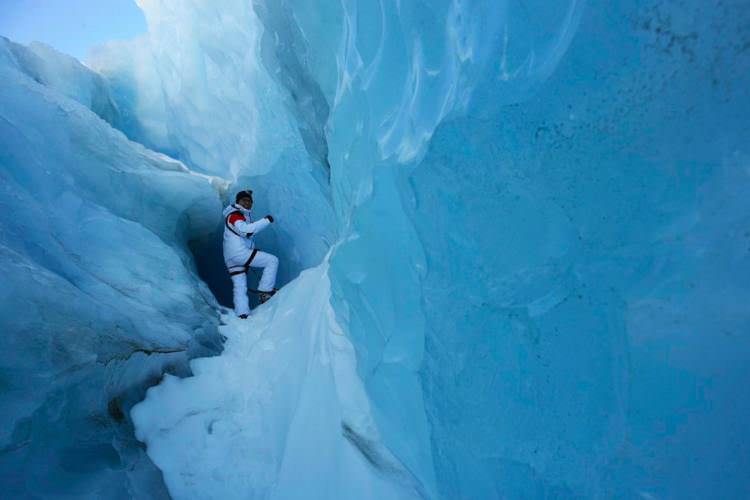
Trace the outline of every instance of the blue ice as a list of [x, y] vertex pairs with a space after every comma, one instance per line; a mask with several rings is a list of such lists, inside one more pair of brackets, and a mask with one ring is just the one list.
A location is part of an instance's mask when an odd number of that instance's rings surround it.
[[[92, 52], [85, 65], [42, 44], [23, 46], [0, 39], [0, 247], [2, 332], [0, 465], [3, 490], [17, 497], [338, 498], [740, 498], [750, 495], [749, 405], [741, 389], [750, 383], [750, 197], [748, 9], [740, 2], [582, 2], [448, 0], [435, 2], [286, 0], [143, 2], [149, 33], [132, 41], [109, 43]], [[219, 262], [222, 202], [248, 186], [255, 191], [259, 209], [278, 220], [258, 243], [281, 257], [283, 290], [244, 321], [233, 317], [223, 294], [230, 285]]]

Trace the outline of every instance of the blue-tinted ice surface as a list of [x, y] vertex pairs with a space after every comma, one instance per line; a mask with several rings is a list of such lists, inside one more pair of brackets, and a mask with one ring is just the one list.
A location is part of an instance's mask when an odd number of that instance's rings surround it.
[[[112, 441], [112, 410], [91, 426], [82, 418], [115, 394], [107, 376], [130, 389], [127, 410], [143, 381], [163, 370], [164, 360], [147, 363], [126, 346], [185, 346], [193, 329], [213, 329], [216, 306], [195, 274], [187, 249], [188, 240], [211, 240], [223, 191], [251, 185], [278, 223], [264, 244], [284, 257], [287, 281], [311, 266], [247, 322], [225, 318], [226, 349], [222, 356], [193, 362], [191, 379], [165, 378], [132, 413], [136, 430], [174, 497], [345, 498], [360, 490], [372, 498], [742, 498], [750, 495], [747, 385], [750, 381], [750, 150], [750, 13], [741, 2], [581, 2], [441, 1], [435, 2], [286, 0], [225, 3], [141, 1], [151, 32], [140, 40], [103, 46], [88, 63], [98, 74], [41, 47], [3, 46], [0, 113], [3, 274], [14, 288], [3, 293], [4, 350], [25, 353], [3, 362], [3, 417], [7, 424], [1, 468], [24, 473], [6, 483], [22, 494], [68, 487], [89, 494], [113, 478], [135, 491], [161, 490], [123, 427]], [[43, 477], [38, 472], [60, 461], [77, 466]], [[79, 366], [104, 366], [83, 386]], [[87, 430], [83, 438], [58, 437], [63, 427]], [[35, 226], [53, 209], [51, 231]], [[126, 369], [105, 361], [125, 356]]]
[[222, 208], [215, 193], [224, 183], [207, 176], [190, 173], [184, 165], [127, 140], [123, 134], [109, 126], [117, 121], [117, 111], [103, 79], [74, 60], [43, 46], [23, 47], [0, 38], [0, 276], [0, 348], [4, 354], [0, 363], [0, 416], [0, 464], [3, 494], [19, 499], [61, 495], [114, 498], [167, 496], [159, 474], [132, 438], [132, 426], [125, 414], [165, 369], [186, 374], [186, 354], [192, 343], [216, 336], [215, 299], [195, 275], [185, 244], [188, 235], [212, 231], [214, 220], [209, 214]]
[[740, 3], [683, 2], [679, 4], [614, 2], [604, 7], [572, 3], [456, 2], [435, 3], [345, 2], [343, 8], [293, 0], [291, 9], [308, 43], [304, 56], [331, 104], [327, 134], [335, 202], [346, 240], [330, 259], [335, 304], [359, 353], [359, 369], [374, 403], [386, 443], [444, 498], [541, 497], [740, 497], [748, 494], [749, 434], [743, 426], [750, 409], [741, 394], [750, 379], [748, 226], [750, 222], [748, 135], [749, 88], [748, 14]]

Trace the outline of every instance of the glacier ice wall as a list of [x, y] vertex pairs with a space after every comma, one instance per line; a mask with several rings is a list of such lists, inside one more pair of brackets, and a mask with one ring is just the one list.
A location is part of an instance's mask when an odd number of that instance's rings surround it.
[[165, 370], [187, 375], [187, 355], [216, 351], [216, 303], [207, 288], [197, 279], [185, 241], [192, 235], [213, 231], [211, 213], [221, 209], [216, 191], [223, 185], [210, 177], [190, 173], [185, 166], [132, 142], [109, 125], [119, 119], [104, 80], [73, 59], [39, 45], [26, 48], [0, 38], [0, 276], [0, 339], [3, 355], [0, 362], [2, 432], [0, 436], [0, 465], [3, 494], [17, 498], [60, 496], [123, 498], [167, 495], [160, 476], [134, 438], [128, 410]]
[[[440, 125], [419, 168], [402, 180], [405, 189], [412, 188], [412, 216], [425, 249], [429, 270], [423, 282], [428, 328], [423, 375], [436, 455], [445, 457], [437, 465], [447, 498], [473, 491], [473, 496], [740, 497], [747, 494], [748, 434], [740, 427], [750, 408], [737, 399], [750, 374], [744, 365], [750, 350], [745, 333], [749, 324], [747, 232], [748, 218], [748, 90], [747, 15], [739, 3], [630, 4], [622, 1], [600, 10], [589, 4], [568, 53], [544, 87], [522, 103], [493, 110], [491, 101], [479, 100], [467, 116]], [[466, 273], [472, 276], [467, 291], [452, 289]], [[457, 236], [441, 230], [444, 226], [466, 228]], [[463, 255], [463, 264], [442, 259], [442, 255]]]
[[326, 127], [333, 194], [343, 242], [330, 259], [335, 308], [357, 348], [360, 374], [366, 384], [385, 442], [415, 473], [444, 497], [607, 496], [741, 496], [747, 493], [748, 436], [741, 425], [749, 410], [737, 395], [748, 379], [747, 238], [748, 21], [742, 2], [616, 3], [604, 7], [579, 3], [439, 2], [427, 9], [417, 3], [288, 1], [285, 6], [307, 42], [301, 54], [331, 106]]

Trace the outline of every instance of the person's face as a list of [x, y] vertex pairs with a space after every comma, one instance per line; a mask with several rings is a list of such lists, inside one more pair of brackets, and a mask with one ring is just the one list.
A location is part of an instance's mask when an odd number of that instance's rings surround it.
[[241, 198], [238, 202], [239, 205], [248, 210], [252, 209], [253, 202], [252, 198], [244, 197], [245, 198]]

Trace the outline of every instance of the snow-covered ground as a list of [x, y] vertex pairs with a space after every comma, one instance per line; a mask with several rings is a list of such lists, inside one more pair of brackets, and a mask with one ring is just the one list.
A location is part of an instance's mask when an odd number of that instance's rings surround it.
[[139, 440], [146, 443], [149, 455], [163, 472], [171, 494], [176, 498], [311, 498], [423, 498], [425, 492], [420, 482], [382, 445], [361, 380], [357, 375], [355, 351], [337, 321], [330, 303], [330, 286], [327, 263], [306, 271], [245, 321], [224, 314], [220, 332], [228, 338], [222, 356], [192, 360], [193, 377], [182, 379], [170, 376], [148, 391], [146, 399], [131, 411]]

